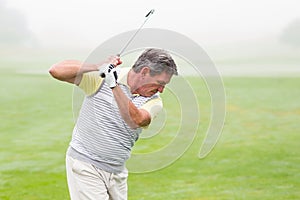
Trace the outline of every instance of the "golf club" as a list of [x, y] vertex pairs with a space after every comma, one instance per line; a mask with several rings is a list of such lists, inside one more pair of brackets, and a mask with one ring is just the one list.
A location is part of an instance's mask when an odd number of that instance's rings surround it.
[[[140, 30], [141, 30], [144, 25], [150, 17], [154, 12], [154, 9], [150, 10], [146, 15], [145, 18], [146, 18], [142, 24], [132, 36], [125, 45], [122, 49], [117, 55], [117, 56], [121, 56], [132, 41]], [[106, 76], [104, 75], [106, 74], [102, 73], [99, 75], [103, 78]]]

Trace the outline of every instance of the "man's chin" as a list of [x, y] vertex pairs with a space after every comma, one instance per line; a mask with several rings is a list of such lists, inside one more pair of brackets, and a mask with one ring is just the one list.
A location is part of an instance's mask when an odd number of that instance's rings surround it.
[[155, 93], [150, 92], [152, 93], [147, 93], [141, 94], [139, 95], [146, 97], [150, 97], [154, 95]]
[[157, 93], [157, 91], [147, 91], [149, 92], [144, 91], [146, 92], [140, 91], [136, 93], [140, 95], [140, 96], [149, 97], [150, 97]]

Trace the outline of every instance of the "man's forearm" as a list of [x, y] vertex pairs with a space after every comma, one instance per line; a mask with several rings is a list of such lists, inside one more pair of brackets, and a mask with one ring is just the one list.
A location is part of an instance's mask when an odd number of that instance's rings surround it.
[[79, 85], [80, 82], [84, 73], [93, 71], [97, 71], [102, 67], [109, 65], [107, 64], [112, 64], [115, 66], [122, 64], [122, 62], [118, 56], [111, 56], [105, 61], [95, 64], [82, 63], [82, 62], [75, 60], [66, 60], [59, 63], [55, 64], [49, 69], [49, 73], [55, 78], [59, 80], [64, 81], [71, 83], [73, 83]]
[[128, 98], [123, 92], [119, 86], [116, 86], [116, 87], [112, 89], [113, 93], [114, 96], [120, 111], [120, 113], [125, 122], [132, 128], [144, 127], [145, 126], [149, 125], [151, 121], [151, 117], [149, 113], [145, 110], [141, 109], [138, 109]]
[[55, 64], [49, 69], [49, 73], [55, 78], [59, 80], [77, 84], [79, 84], [81, 80], [82, 76], [82, 74], [88, 72], [93, 71], [97, 71], [100, 65], [93, 64], [89, 64], [83, 63], [79, 61], [75, 60], [68, 60]]

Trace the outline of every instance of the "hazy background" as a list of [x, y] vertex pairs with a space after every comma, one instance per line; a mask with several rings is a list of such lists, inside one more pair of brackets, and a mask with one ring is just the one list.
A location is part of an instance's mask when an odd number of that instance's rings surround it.
[[[25, 63], [33, 60], [40, 63], [43, 59], [47, 64], [35, 65], [43, 69], [48, 68], [51, 63], [70, 58], [85, 59], [91, 51], [103, 42], [113, 36], [123, 32], [138, 28], [144, 20], [145, 13], [154, 8], [156, 12], [144, 26], [150, 28], [160, 28], [172, 30], [187, 36], [204, 48], [220, 70], [225, 75], [237, 75], [237, 68], [240, 73], [249, 74], [276, 75], [300, 75], [300, 2], [296, 0], [253, 0], [249, 1], [233, 0], [188, 1], [160, 0], [149, 1], [133, 0], [128, 1], [118, 0], [103, 1], [97, 0], [53, 0], [49, 1], [27, 0], [0, 0], [0, 47], [2, 68], [7, 62]], [[126, 42], [120, 45], [120, 50]]]

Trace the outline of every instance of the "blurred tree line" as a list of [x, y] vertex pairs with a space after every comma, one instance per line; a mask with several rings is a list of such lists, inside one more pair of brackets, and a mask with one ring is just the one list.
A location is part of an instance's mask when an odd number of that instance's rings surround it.
[[0, 1], [0, 45], [1, 47], [14, 46], [20, 46], [18, 45], [25, 46], [31, 46], [36, 43], [36, 39], [34, 35], [31, 31], [23, 14], [19, 12], [16, 10], [6, 7], [6, 6], [3, 1]]
[[284, 43], [294, 47], [299, 47], [300, 49], [300, 19], [295, 19], [289, 24], [288, 24], [282, 32], [280, 36], [280, 41]]

